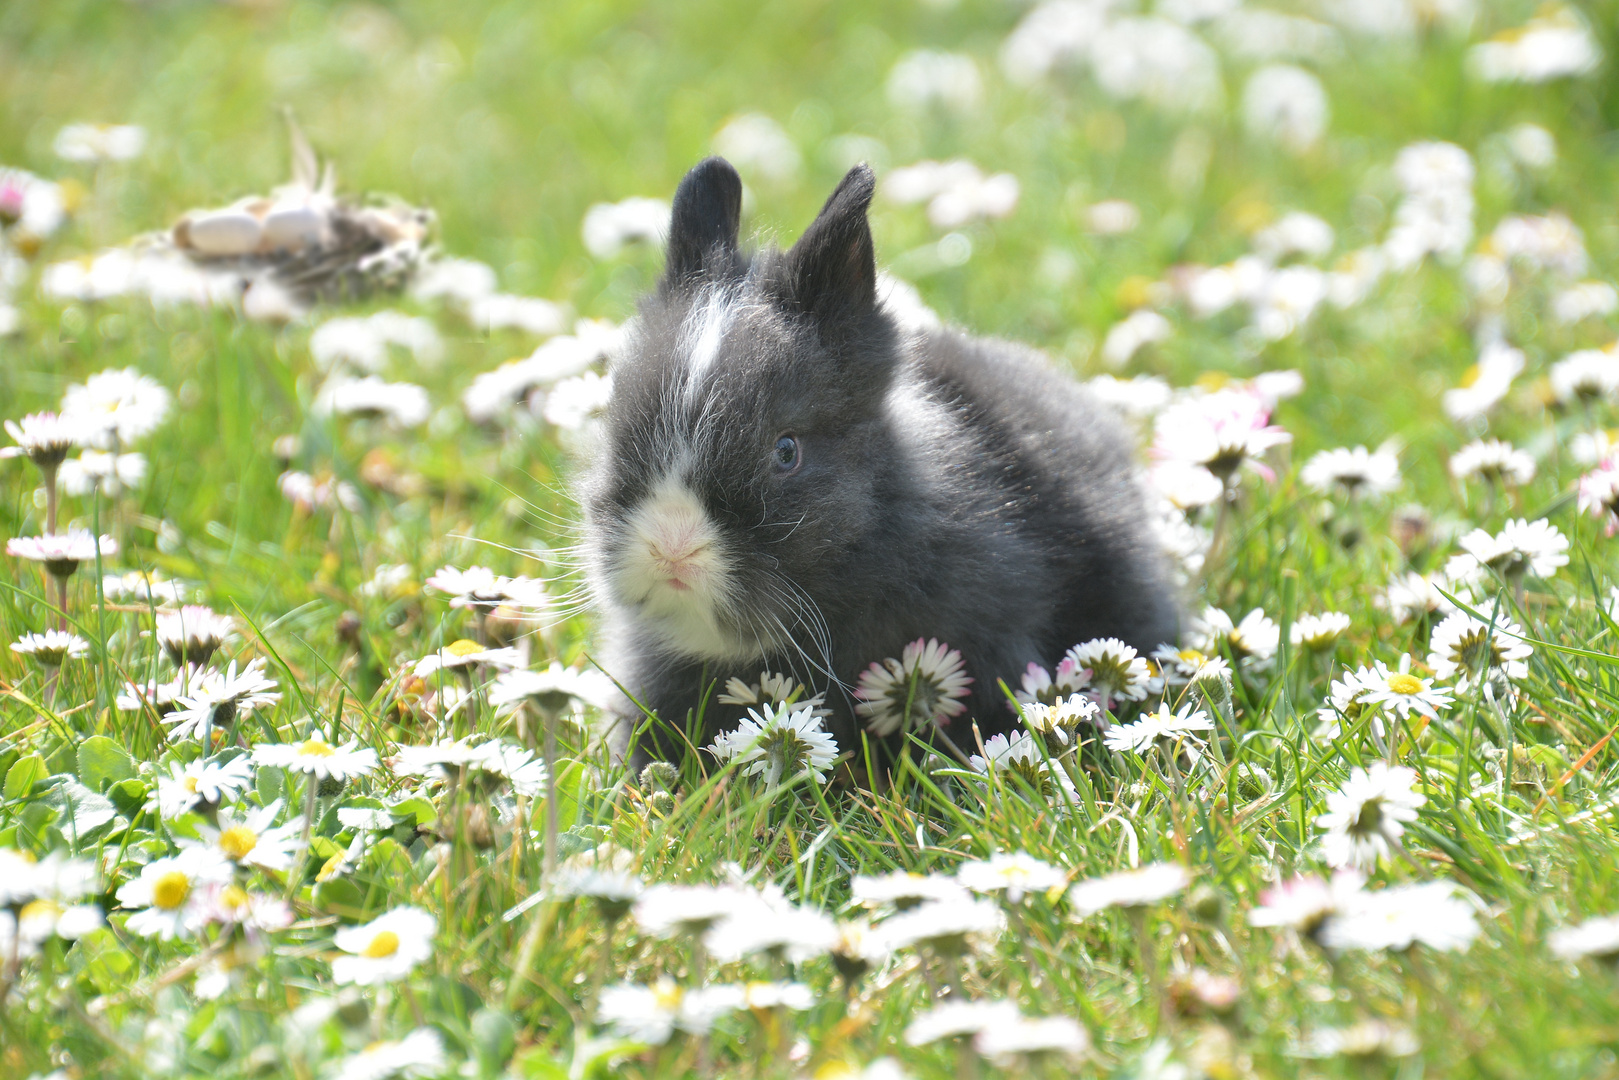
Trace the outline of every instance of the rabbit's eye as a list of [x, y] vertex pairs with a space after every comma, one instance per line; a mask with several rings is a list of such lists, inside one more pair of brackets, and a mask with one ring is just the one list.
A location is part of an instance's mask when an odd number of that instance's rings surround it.
[[801, 447], [797, 439], [790, 435], [782, 435], [776, 442], [774, 450], [774, 462], [778, 471], [785, 473], [794, 471], [800, 463], [802, 455]]

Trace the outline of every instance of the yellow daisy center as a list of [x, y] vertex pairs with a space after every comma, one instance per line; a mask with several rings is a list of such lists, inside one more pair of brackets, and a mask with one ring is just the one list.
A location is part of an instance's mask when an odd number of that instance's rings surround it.
[[1183, 649], [1178, 653], [1179, 658], [1182, 662], [1201, 664], [1207, 660], [1205, 654], [1198, 650], [1194, 649]]
[[384, 930], [377, 933], [361, 953], [365, 957], [375, 959], [385, 958], [396, 953], [400, 944], [398, 935], [390, 931]]
[[189, 877], [181, 871], [169, 871], [159, 877], [152, 887], [152, 906], [166, 910], [177, 910], [188, 897], [191, 886]]
[[1403, 673], [1396, 673], [1388, 676], [1387, 683], [1388, 687], [1391, 692], [1402, 695], [1415, 695], [1421, 693], [1425, 689], [1421, 680], [1411, 675]]
[[683, 1000], [684, 990], [681, 986], [672, 982], [661, 981], [653, 986], [654, 998], [657, 1007], [662, 1010], [671, 1011], [678, 1010]]
[[26, 921], [30, 919], [51, 916], [59, 916], [63, 911], [61, 905], [50, 899], [37, 899], [23, 906], [19, 913], [19, 921]]
[[219, 836], [219, 847], [230, 858], [238, 861], [245, 857], [256, 847], [258, 836], [254, 831], [245, 825], [237, 825], [224, 830]]
[[194, 776], [186, 776], [182, 781], [182, 785], [187, 792], [194, 794], [198, 791], [198, 778]]
[[237, 910], [246, 906], [249, 902], [249, 894], [239, 886], [233, 884], [226, 887], [220, 894], [220, 901], [223, 906], [232, 910]]
[[484, 646], [477, 642], [467, 639], [460, 639], [447, 646], [444, 651], [456, 657], [464, 657], [484, 651]]
[[331, 856], [323, 865], [317, 874], [317, 881], [323, 882], [335, 874], [342, 864], [344, 853], [340, 852]]
[[335, 754], [334, 748], [320, 738], [312, 738], [305, 741], [301, 746], [299, 752], [301, 756], [322, 757], [329, 757]]

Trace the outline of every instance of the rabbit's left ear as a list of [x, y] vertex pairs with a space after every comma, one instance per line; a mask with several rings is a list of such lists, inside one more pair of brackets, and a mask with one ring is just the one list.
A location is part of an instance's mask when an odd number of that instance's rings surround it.
[[825, 203], [823, 209], [786, 256], [790, 272], [791, 303], [828, 324], [868, 313], [876, 303], [874, 249], [867, 213], [875, 188], [875, 175], [868, 165], [863, 163], [851, 169]]
[[679, 185], [674, 198], [667, 246], [665, 288], [676, 288], [697, 281], [722, 278], [734, 272], [740, 259], [738, 241], [742, 185], [736, 170], [722, 157], [710, 157], [692, 168]]

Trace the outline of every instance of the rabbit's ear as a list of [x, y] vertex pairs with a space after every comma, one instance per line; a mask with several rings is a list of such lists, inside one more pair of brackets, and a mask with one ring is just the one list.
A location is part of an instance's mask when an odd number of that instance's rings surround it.
[[682, 180], [674, 197], [667, 246], [667, 263], [664, 286], [667, 290], [695, 280], [725, 277], [734, 271], [739, 261], [738, 235], [743, 185], [735, 169], [724, 159], [716, 156], [705, 159], [690, 170]]
[[852, 168], [831, 195], [821, 211], [787, 255], [790, 272], [791, 301], [802, 310], [817, 316], [824, 325], [867, 313], [876, 305], [874, 249], [867, 213], [875, 188], [875, 176], [869, 166], [863, 163]]

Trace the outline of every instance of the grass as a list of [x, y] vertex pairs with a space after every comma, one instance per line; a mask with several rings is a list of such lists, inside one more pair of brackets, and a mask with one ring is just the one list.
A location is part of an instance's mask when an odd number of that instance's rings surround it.
[[[1029, 1015], [1077, 1018], [1095, 1045], [1083, 1064], [1026, 1060], [1007, 1075], [1611, 1077], [1619, 1010], [1611, 970], [1554, 958], [1548, 932], [1619, 908], [1612, 812], [1619, 677], [1606, 598], [1615, 564], [1603, 523], [1575, 512], [1572, 436], [1613, 422], [1610, 405], [1560, 413], [1536, 395], [1551, 362], [1614, 339], [1612, 318], [1555, 326], [1540, 282], [1514, 290], [1501, 315], [1530, 367], [1487, 431], [1536, 452], [1538, 477], [1514, 495], [1488, 499], [1449, 478], [1447, 456], [1482, 430], [1450, 423], [1438, 401], [1474, 361], [1478, 309], [1456, 268], [1429, 261], [1345, 312], [1324, 307], [1300, 333], [1255, 349], [1239, 314], [1175, 319], [1175, 335], [1132, 363], [1173, 383], [1296, 367], [1307, 385], [1275, 418], [1293, 434], [1274, 483], [1246, 479], [1218, 558], [1192, 588], [1237, 618], [1260, 606], [1284, 628], [1304, 612], [1345, 611], [1354, 625], [1325, 657], [1284, 646], [1273, 670], [1244, 670], [1212, 768], [1183, 792], [1162, 764], [1117, 754], [1058, 799], [1003, 771], [988, 785], [914, 755], [884, 791], [796, 784], [772, 793], [697, 753], [665, 798], [588, 746], [557, 761], [563, 854], [612, 840], [650, 881], [714, 882], [735, 871], [841, 917], [856, 873], [953, 873], [965, 860], [1021, 849], [1082, 879], [1157, 860], [1185, 864], [1196, 883], [1136, 924], [1121, 910], [1076, 921], [1057, 898], [1034, 897], [958, 968], [966, 997], [1013, 1000]], [[953, 322], [1043, 346], [1083, 375], [1138, 284], [1181, 262], [1219, 263], [1247, 252], [1252, 226], [1298, 208], [1329, 220], [1342, 253], [1384, 237], [1399, 193], [1388, 166], [1408, 142], [1446, 138], [1474, 153], [1479, 234], [1505, 214], [1562, 209], [1579, 225], [1599, 279], [1619, 261], [1615, 82], [1600, 74], [1528, 87], [1488, 87], [1466, 76], [1466, 45], [1531, 15], [1529, 4], [1484, 4], [1473, 32], [1380, 43], [1343, 31], [1344, 48], [1315, 66], [1333, 105], [1329, 137], [1299, 157], [1247, 138], [1233, 106], [1190, 119], [1106, 97], [1082, 74], [1022, 89], [1000, 76], [993, 57], [1021, 12], [990, 0], [952, 5], [782, 4], [109, 4], [62, 0], [0, 9], [0, 161], [72, 183], [79, 206], [31, 265], [83, 254], [282, 181], [289, 170], [279, 108], [289, 107], [350, 192], [391, 192], [435, 210], [443, 250], [489, 262], [506, 290], [567, 301], [582, 316], [624, 320], [661, 268], [656, 251], [598, 260], [585, 253], [578, 225], [591, 203], [669, 192], [730, 116], [757, 111], [779, 120], [804, 157], [796, 177], [774, 184], [752, 175], [746, 233], [790, 241], [841, 173], [834, 138], [853, 133], [880, 141], [889, 167], [961, 155], [1019, 177], [1023, 194], [1010, 219], [968, 226], [971, 260], [915, 277], [926, 300]], [[690, 978], [691, 954], [577, 900], [545, 900], [507, 919], [540, 885], [546, 805], [468, 783], [424, 792], [385, 771], [321, 800], [300, 872], [252, 879], [290, 900], [296, 921], [240, 960], [229, 990], [211, 1001], [195, 994], [195, 961], [224, 954], [229, 936], [158, 943], [127, 931], [113, 889], [207, 823], [146, 810], [157, 777], [201, 748], [167, 743], [155, 718], [109, 707], [123, 680], [160, 670], [147, 608], [100, 599], [89, 571], [75, 575], [66, 614], [94, 649], [50, 686], [25, 657], [0, 651], [0, 846], [101, 859], [107, 927], [5, 968], [0, 1067], [7, 1076], [324, 1076], [363, 1045], [431, 1025], [466, 1076], [829, 1076], [891, 1054], [915, 1077], [965, 1075], [979, 1065], [963, 1043], [910, 1048], [902, 1036], [951, 967], [910, 949], [848, 990], [824, 957], [794, 965], [764, 956], [708, 973], [718, 980], [798, 978], [815, 992], [811, 1010], [733, 1014], [705, 1041], [681, 1035], [659, 1049], [589, 1040], [599, 982]], [[104, 368], [137, 366], [175, 394], [172, 416], [139, 446], [151, 469], [138, 491], [113, 499], [66, 498], [64, 518], [118, 536], [117, 569], [155, 569], [238, 621], [230, 658], [263, 658], [283, 697], [234, 729], [244, 744], [295, 740], [317, 729], [389, 753], [436, 734], [434, 718], [401, 706], [401, 667], [475, 628], [420, 582], [445, 563], [567, 580], [573, 458], [545, 424], [472, 427], [457, 404], [471, 376], [535, 347], [515, 331], [483, 336], [441, 310], [387, 297], [354, 309], [419, 309], [445, 334], [446, 361], [391, 371], [427, 387], [436, 413], [411, 435], [321, 418], [309, 408], [321, 382], [307, 349], [310, 324], [268, 327], [220, 310], [48, 301], [20, 288], [21, 332], [0, 342], [0, 415], [54, 407], [66, 386]], [[1314, 713], [1345, 666], [1427, 656], [1425, 628], [1397, 624], [1373, 600], [1393, 574], [1441, 566], [1460, 533], [1546, 515], [1572, 540], [1569, 566], [1498, 601], [1537, 646], [1506, 718], [1473, 693], [1399, 750], [1428, 800], [1375, 885], [1452, 880], [1477, 899], [1481, 935], [1466, 951], [1328, 952], [1246, 921], [1277, 877], [1323, 870], [1315, 819], [1351, 769], [1379, 757], [1364, 724], [1323, 742]], [[361, 991], [332, 985], [333, 931], [409, 902], [438, 917], [432, 957], [398, 985]], [[1398, 440], [1404, 487], [1365, 511], [1363, 542], [1343, 548], [1331, 512], [1292, 467], [1319, 449]], [[986, 77], [983, 107], [967, 116], [897, 111], [882, 90], [895, 59], [919, 46], [971, 53]], [[141, 123], [150, 135], [142, 157], [92, 170], [53, 158], [54, 133], [76, 119]], [[275, 438], [299, 438], [294, 468], [335, 471], [361, 488], [360, 511], [301, 513], [280, 496]], [[1310, 1034], [1372, 1018], [1411, 1030], [1416, 1054], [1300, 1057]], [[33, 566], [11, 558], [0, 571], [0, 638], [48, 627], [54, 609]], [[914, 269], [938, 236], [919, 209], [879, 203], [872, 220], [882, 262]], [[33, 466], [12, 460], [0, 472], [0, 533], [41, 532]], [[337, 807], [392, 808], [397, 824], [330, 882], [312, 875], [354, 839]], [[1500, 166], [1499, 132], [1528, 120], [1553, 133], [1560, 157], [1542, 174]], [[534, 644], [536, 660], [586, 661], [593, 623], [585, 611]], [[1081, 212], [1101, 198], [1130, 198], [1144, 224], [1120, 238], [1090, 235]], [[308, 804], [305, 779], [262, 767], [247, 802]], [[1240, 989], [1229, 1011], [1197, 998], [1193, 969], [1233, 979]], [[1392, 515], [1412, 503], [1430, 515], [1426, 541], [1399, 544]], [[375, 597], [360, 590], [383, 563], [409, 566], [409, 588]], [[1177, 147], [1210, 148], [1201, 176], [1168, 169]], [[381, 466], [418, 486], [406, 497], [369, 483]], [[1253, 63], [1222, 57], [1230, 103]], [[1238, 784], [1239, 765], [1265, 769], [1269, 791]], [[477, 725], [512, 735], [511, 721], [479, 708]], [[1593, 27], [1612, 24], [1612, 4], [1589, 5]]]

